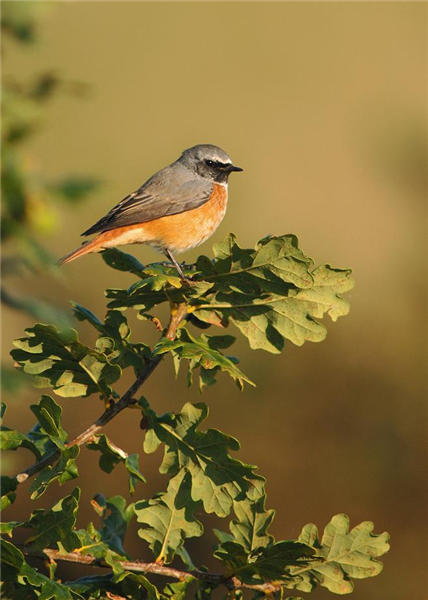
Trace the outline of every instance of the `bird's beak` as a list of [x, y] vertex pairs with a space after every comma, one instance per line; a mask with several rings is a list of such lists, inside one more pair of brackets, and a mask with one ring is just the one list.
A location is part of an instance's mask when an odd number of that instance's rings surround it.
[[241, 172], [244, 170], [240, 167], [232, 165], [228, 165], [226, 169], [225, 170], [229, 172]]

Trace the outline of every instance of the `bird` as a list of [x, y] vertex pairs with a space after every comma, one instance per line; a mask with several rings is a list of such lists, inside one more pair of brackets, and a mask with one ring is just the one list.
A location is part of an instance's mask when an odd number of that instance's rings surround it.
[[183, 151], [177, 160], [154, 174], [134, 192], [128, 195], [92, 226], [82, 233], [82, 237], [95, 234], [97, 236], [58, 260], [59, 265], [64, 265], [84, 255], [127, 244], [144, 243], [165, 254], [168, 260], [172, 262], [182, 280], [188, 281], [174, 255], [195, 248], [207, 240], [215, 231], [225, 216], [228, 197], [228, 180], [230, 173], [244, 171], [241, 167], [235, 166], [227, 153], [219, 147], [211, 144], [199, 144]]

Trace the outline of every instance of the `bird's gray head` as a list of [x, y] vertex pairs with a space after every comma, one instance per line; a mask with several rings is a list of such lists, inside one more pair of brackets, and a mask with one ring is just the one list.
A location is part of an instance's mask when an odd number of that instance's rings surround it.
[[232, 171], [242, 171], [243, 169], [233, 165], [229, 156], [220, 148], [214, 145], [206, 144], [201, 144], [185, 150], [182, 154], [178, 161], [186, 167], [202, 177], [220, 183], [226, 183], [229, 175]]

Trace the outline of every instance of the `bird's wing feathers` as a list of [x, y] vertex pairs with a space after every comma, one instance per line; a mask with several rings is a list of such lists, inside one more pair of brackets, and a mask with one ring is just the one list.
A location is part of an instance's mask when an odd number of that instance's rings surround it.
[[166, 216], [181, 213], [199, 207], [208, 201], [213, 190], [213, 183], [201, 179], [189, 178], [188, 172], [181, 172], [177, 169], [170, 173], [164, 173], [168, 170], [172, 170], [170, 166], [156, 174], [135, 192], [127, 196], [108, 213], [90, 228], [81, 235], [85, 236], [114, 229], [120, 227], [142, 223]]

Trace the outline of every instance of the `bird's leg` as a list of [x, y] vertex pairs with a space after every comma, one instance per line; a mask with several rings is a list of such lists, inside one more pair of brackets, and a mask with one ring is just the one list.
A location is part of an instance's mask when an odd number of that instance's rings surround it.
[[166, 249], [165, 254], [167, 257], [173, 264], [177, 270], [182, 281], [186, 282], [187, 283], [192, 283], [191, 280], [186, 277], [183, 272], [180, 265], [175, 258], [170, 250]]

